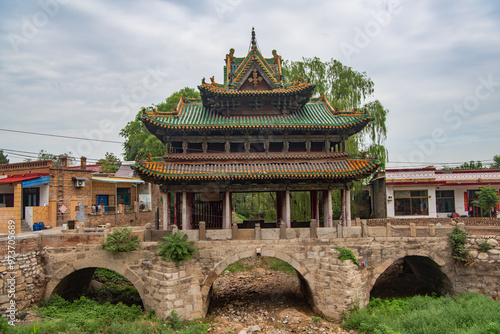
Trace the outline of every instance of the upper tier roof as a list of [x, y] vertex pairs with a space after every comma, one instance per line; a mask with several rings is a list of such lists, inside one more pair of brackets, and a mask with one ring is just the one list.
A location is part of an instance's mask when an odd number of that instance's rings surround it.
[[314, 98], [296, 112], [285, 115], [243, 115], [226, 117], [203, 107], [200, 100], [181, 100], [175, 112], [159, 112], [147, 110], [143, 111], [142, 120], [150, 132], [154, 133], [161, 128], [173, 131], [200, 130], [234, 129], [253, 130], [257, 129], [286, 130], [340, 130], [347, 135], [351, 135], [360, 131], [371, 119], [368, 114], [354, 111], [335, 111], [324, 98]]
[[245, 113], [262, 114], [284, 114], [295, 111], [306, 104], [312, 96], [315, 85], [308, 82], [303, 82], [299, 76], [295, 82], [284, 83], [281, 66], [281, 57], [273, 50], [273, 58], [264, 58], [257, 46], [254, 29], [252, 31], [252, 39], [250, 49], [246, 57], [241, 58], [235, 57], [233, 48], [226, 56], [226, 63], [224, 67], [224, 80], [223, 84], [216, 83], [213, 76], [210, 83], [206, 83], [204, 78], [199, 88], [204, 107], [219, 113], [228, 115]]

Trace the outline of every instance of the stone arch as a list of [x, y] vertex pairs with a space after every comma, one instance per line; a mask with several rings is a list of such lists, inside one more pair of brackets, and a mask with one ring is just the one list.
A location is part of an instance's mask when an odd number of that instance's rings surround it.
[[414, 252], [406, 252], [385, 261], [375, 269], [367, 287], [369, 292], [370, 297], [373, 291], [380, 279], [386, 279], [385, 275], [389, 274], [389, 272], [394, 272], [397, 267], [401, 266], [401, 268], [410, 268], [410, 271], [421, 277], [420, 282], [427, 281], [427, 288], [436, 292], [441, 295], [453, 292], [453, 286], [448, 276], [444, 270], [445, 261], [444, 261], [434, 253], [429, 251], [416, 251]]
[[314, 311], [318, 311], [315, 306], [316, 302], [316, 297], [313, 293], [314, 289], [314, 282], [313, 277], [309, 271], [296, 260], [287, 253], [272, 248], [268, 249], [263, 248], [259, 254], [256, 250], [247, 250], [235, 253], [224, 260], [215, 265], [214, 269], [212, 270], [206, 275], [201, 287], [201, 291], [204, 314], [205, 316], [208, 310], [212, 286], [214, 282], [225, 269], [232, 264], [240, 260], [258, 255], [265, 257], [273, 257], [285, 262], [292, 266], [298, 274], [302, 292], [310, 304]]
[[139, 276], [127, 266], [112, 260], [108, 259], [109, 255], [103, 252], [102, 257], [98, 258], [94, 257], [90, 259], [77, 260], [72, 263], [67, 263], [53, 274], [47, 283], [44, 297], [47, 298], [51, 296], [59, 284], [72, 275], [81, 271], [82, 275], [87, 275], [90, 269], [101, 268], [112, 270], [120, 274], [129, 280], [138, 292], [145, 308], [147, 308], [146, 301], [145, 288], [143, 282]]
[[373, 273], [368, 281], [368, 285], [371, 290], [376, 281], [382, 273], [383, 273], [396, 261], [401, 258], [408, 256], [417, 256], [426, 257], [435, 262], [438, 266], [442, 268], [447, 262], [429, 248], [427, 249], [418, 249], [405, 251], [403, 250], [396, 254], [392, 257], [387, 259], [378, 265], [376, 267], [373, 271]]

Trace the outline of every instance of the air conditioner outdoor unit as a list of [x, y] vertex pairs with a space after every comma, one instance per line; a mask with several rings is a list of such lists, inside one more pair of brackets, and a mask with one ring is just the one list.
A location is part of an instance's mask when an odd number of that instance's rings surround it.
[[75, 187], [84, 187], [85, 185], [85, 181], [83, 180], [76, 180], [75, 183]]

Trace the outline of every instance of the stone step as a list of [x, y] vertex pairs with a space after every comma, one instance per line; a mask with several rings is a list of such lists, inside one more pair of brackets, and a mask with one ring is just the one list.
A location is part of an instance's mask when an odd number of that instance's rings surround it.
[[21, 233], [28, 232], [32, 231], [32, 230], [29, 225], [25, 220], [22, 220], [21, 223]]

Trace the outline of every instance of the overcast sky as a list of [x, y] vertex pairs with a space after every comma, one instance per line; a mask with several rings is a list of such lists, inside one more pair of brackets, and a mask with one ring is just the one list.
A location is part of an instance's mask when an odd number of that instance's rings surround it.
[[391, 0], [311, 1], [214, 0], [206, 1], [132, 1], [54, 0], [30, 1], [5, 0], [0, 2], [0, 149], [5, 149], [11, 162], [17, 162], [41, 150], [56, 154], [71, 151], [76, 157], [101, 158], [108, 151], [122, 158], [122, 144], [17, 133], [10, 130], [122, 142], [119, 132], [141, 107], [159, 103], [172, 93], [184, 87], [196, 87], [203, 79], [215, 75], [216, 82], [222, 82], [223, 59], [231, 47], [237, 56], [245, 56], [248, 51], [252, 27], [255, 27], [259, 49], [268, 58], [274, 48], [285, 59], [294, 60], [317, 56], [325, 61], [334, 58], [360, 72], [365, 72], [375, 83], [374, 99], [379, 99], [388, 110], [388, 134], [389, 166], [417, 166], [478, 160], [489, 162], [500, 150], [500, 1]]

